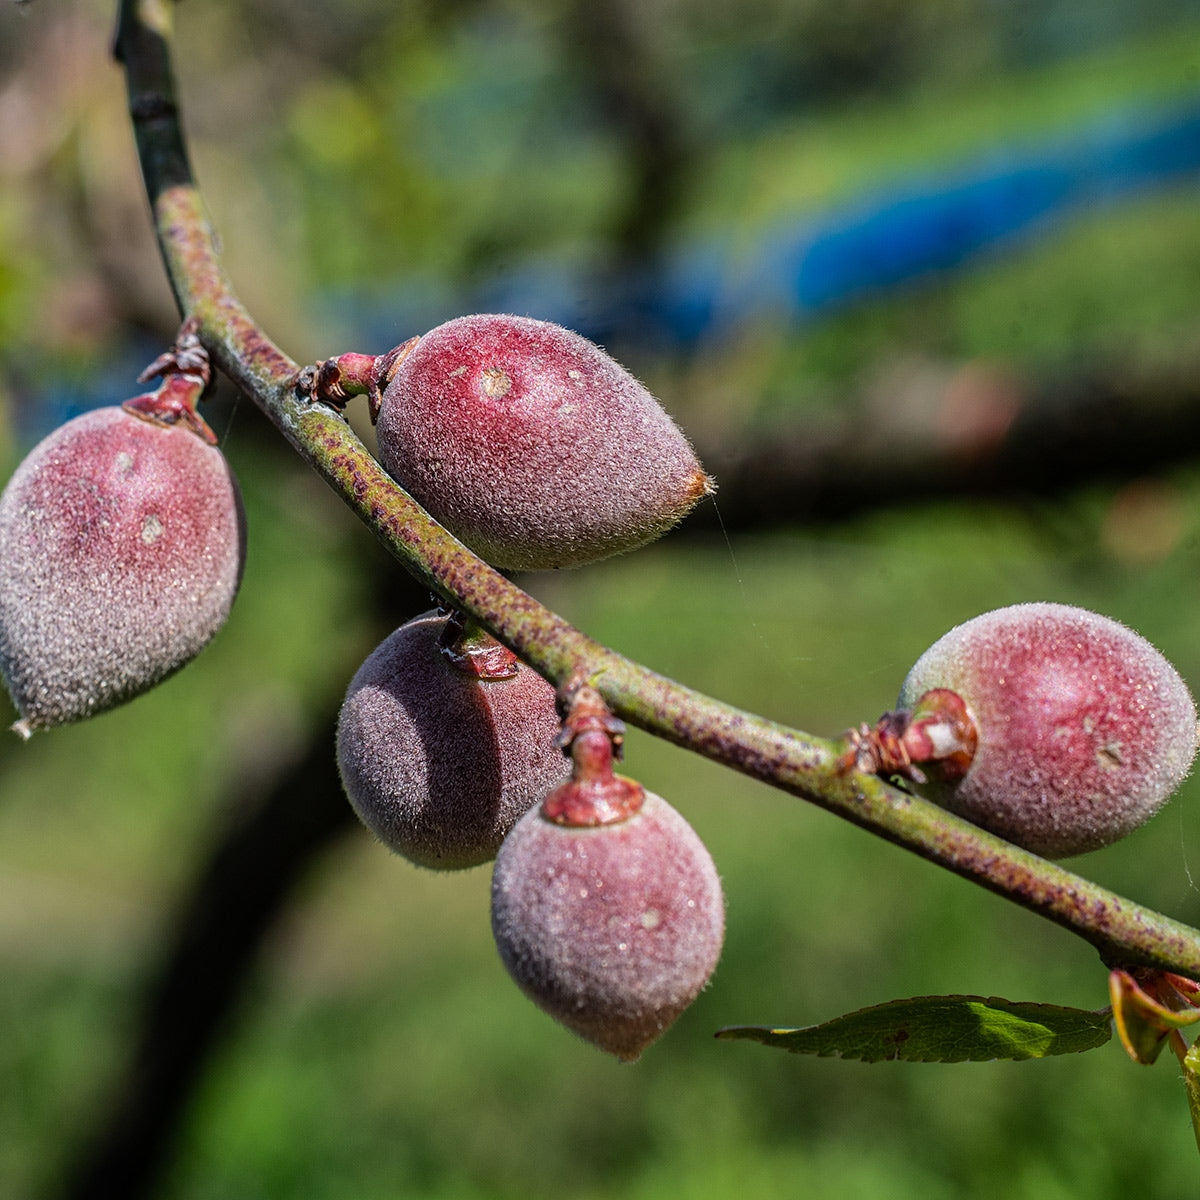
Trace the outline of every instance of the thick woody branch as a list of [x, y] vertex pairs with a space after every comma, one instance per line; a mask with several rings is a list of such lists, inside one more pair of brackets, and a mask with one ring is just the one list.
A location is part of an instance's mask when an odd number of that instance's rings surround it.
[[236, 298], [219, 264], [209, 224], [188, 166], [169, 67], [170, 9], [152, 0], [123, 0], [115, 50], [125, 68], [141, 163], [163, 256], [183, 315], [193, 319], [216, 364], [262, 408], [283, 434], [418, 581], [463, 610], [557, 686], [571, 679], [592, 683], [616, 715], [658, 736], [795, 794], [1054, 920], [1094, 944], [1108, 962], [1157, 966], [1191, 976], [1200, 976], [1200, 933], [1003, 842], [921, 800], [847, 766], [847, 746], [798, 732], [721, 703], [668, 680], [588, 639], [465, 549], [386, 474], [334, 409], [312, 401], [296, 386], [299, 368], [262, 334]]
[[[914, 394], [891, 397], [885, 411], [875, 397], [848, 395], [835, 414], [804, 414], [734, 438], [725, 433], [695, 439], [702, 460], [720, 482], [720, 524], [726, 529], [759, 529], [785, 521], [812, 524], [852, 519], [869, 511], [931, 501], [1053, 499], [1093, 483], [1117, 484], [1144, 479], [1196, 460], [1200, 437], [1200, 389], [1196, 365], [1183, 356], [1169, 365], [1131, 365], [1027, 379], [1010, 370], [971, 364], [931, 366]], [[717, 525], [716, 511], [705, 507], [689, 521], [689, 529]]]

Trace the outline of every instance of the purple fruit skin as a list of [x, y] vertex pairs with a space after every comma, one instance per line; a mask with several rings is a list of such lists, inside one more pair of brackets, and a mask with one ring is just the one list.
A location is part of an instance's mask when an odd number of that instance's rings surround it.
[[650, 393], [607, 354], [581, 336], [551, 323], [513, 316], [488, 314], [456, 318], [423, 335], [400, 365], [384, 393], [377, 425], [380, 462], [436, 519], [494, 566], [511, 569], [542, 569], [573, 566], [642, 546], [675, 525], [712, 486], [686, 439]]
[[710, 979], [720, 955], [724, 933], [724, 907], [719, 877], [708, 851], [687, 822], [661, 798], [648, 791], [643, 809], [623, 823], [589, 828], [572, 828], [551, 823], [536, 808], [523, 818], [505, 841], [496, 860], [492, 892], [492, 926], [497, 946], [508, 972], [532, 1001], [582, 1038], [626, 1061], [633, 1061], [686, 1009]]
[[926, 794], [947, 808], [1043, 857], [1061, 858], [1106, 846], [1139, 826], [1161, 807], [1187, 774], [1197, 749], [1197, 711], [1188, 689], [1171, 664], [1145, 639], [1117, 622], [1082, 609], [1048, 602], [1017, 605], [982, 615], [951, 630], [920, 657], [901, 687], [899, 706], [908, 709], [925, 690], [948, 687], [965, 699], [978, 728], [979, 744], [968, 773], [956, 785], [931, 781]]
[[368, 657], [352, 680], [340, 714], [337, 738], [338, 763], [344, 787], [359, 818], [386, 846], [420, 866], [446, 870], [468, 868], [491, 860], [516, 820], [569, 775], [569, 763], [554, 741], [560, 729], [553, 687], [523, 663], [511, 680], [481, 681], [452, 667], [436, 644], [446, 619], [430, 612], [398, 628]]
[[227, 618], [240, 584], [245, 552], [244, 514], [238, 487], [221, 452], [184, 428], [158, 426], [114, 407], [95, 410], [71, 420], [40, 443], [19, 466], [0, 498], [0, 669], [22, 719], [13, 727], [22, 734], [86, 718], [133, 698], [188, 662], [206, 645]]

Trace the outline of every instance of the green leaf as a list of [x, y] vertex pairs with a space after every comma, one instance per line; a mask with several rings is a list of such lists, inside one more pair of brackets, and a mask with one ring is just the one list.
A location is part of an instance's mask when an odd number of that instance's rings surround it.
[[1193, 1044], [1184, 1055], [1182, 1063], [1191, 1116], [1198, 1149], [1200, 1149], [1200, 1044]]
[[718, 1031], [717, 1038], [751, 1040], [797, 1053], [870, 1061], [948, 1062], [1026, 1059], [1086, 1051], [1106, 1043], [1112, 1035], [1109, 1011], [1098, 1012], [1030, 1002], [1012, 1002], [996, 997], [949, 995], [898, 1000], [849, 1013], [817, 1026], [795, 1029], [735, 1025]]

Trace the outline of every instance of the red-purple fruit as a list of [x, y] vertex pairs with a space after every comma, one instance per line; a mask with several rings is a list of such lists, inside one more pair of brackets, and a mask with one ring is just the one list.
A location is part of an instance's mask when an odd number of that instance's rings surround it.
[[22, 718], [13, 727], [22, 734], [86, 718], [135, 697], [190, 661], [208, 642], [227, 617], [239, 587], [244, 559], [244, 515], [237, 485], [221, 452], [183, 425], [163, 426], [112, 406], [74, 418], [40, 443], [20, 465], [0, 497], [0, 670]]
[[548, 322], [506, 315], [476, 315], [453, 319], [422, 336], [401, 360], [383, 394], [377, 425], [381, 463], [437, 520], [494, 566], [515, 569], [540, 569], [573, 566], [638, 547], [667, 531], [713, 488], [686, 439], [651, 394], [609, 355], [581, 336]]
[[902, 686], [899, 705], [909, 710], [925, 692], [944, 687], [964, 699], [979, 740], [965, 775], [950, 781], [940, 777], [937, 763], [921, 767], [929, 777], [926, 792], [941, 805], [1021, 846], [1049, 858], [1064, 857], [1105, 846], [1139, 826], [1162, 806], [1186, 775], [1197, 749], [1197, 713], [1188, 689], [1171, 664], [1145, 639], [1114, 620], [1078, 608], [1052, 603], [1030, 603], [989, 612], [951, 630], [920, 657]]
[[529, 667], [516, 662], [512, 678], [483, 680], [458, 668], [439, 648], [446, 618], [430, 612], [403, 625], [382, 642], [355, 674], [340, 712], [337, 740], [338, 761], [344, 788], [359, 818], [385, 845], [418, 865], [438, 869], [466, 868], [490, 861], [516, 820], [568, 775], [568, 763], [555, 742], [560, 728], [553, 687]]
[[492, 925], [496, 943], [509, 973], [532, 1001], [576, 1034], [625, 1061], [632, 1061], [668, 1028], [704, 987], [718, 962], [724, 935], [724, 907], [718, 874], [705, 846], [683, 817], [658, 796], [647, 792], [641, 810], [617, 823], [578, 828], [553, 822], [538, 807], [524, 816], [504, 842], [496, 859], [492, 892]]

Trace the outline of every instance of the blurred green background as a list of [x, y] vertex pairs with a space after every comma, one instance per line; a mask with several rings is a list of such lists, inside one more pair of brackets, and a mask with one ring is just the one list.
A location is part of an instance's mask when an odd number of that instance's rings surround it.
[[[264, 947], [154, 1193], [170, 1200], [290, 1200], [808, 1197], [812, 1199], [1194, 1197], [1199, 1162], [1176, 1067], [1136, 1068], [1117, 1047], [1046, 1062], [923, 1067], [808, 1060], [710, 1036], [725, 1023], [807, 1024], [897, 996], [962, 991], [1101, 1008], [1105, 975], [1093, 952], [1053, 927], [818, 811], [632, 731], [626, 769], [680, 808], [710, 845], [727, 890], [728, 944], [712, 986], [638, 1065], [622, 1067], [555, 1027], [509, 984], [489, 939], [487, 870], [442, 878], [390, 857], [357, 829], [318, 861]], [[615, 5], [607, 19], [582, 2], [196, 0], [178, 11], [182, 95], [197, 166], [236, 287], [266, 329], [299, 361], [389, 347], [474, 299], [533, 277], [531, 316], [591, 311], [579, 279], [605, 286], [721, 244], [733, 274], [775, 230], [815, 223], [920, 180], [923, 190], [1013, 146], [1067, 151], [1106, 122], [1200, 102], [1200, 4], [890, 0]], [[91, 723], [0, 745], [0, 1196], [51, 1194], [109, 1106], [151, 980], [191, 881], [258, 781], [276, 778], [299, 753], [377, 638], [416, 610], [381, 552], [243, 400], [220, 394], [210, 416], [245, 489], [252, 543], [243, 590], [228, 626], [197, 662], [149, 696]], [[886, 710], [916, 655], [953, 623], [1006, 603], [1043, 598], [1097, 608], [1143, 631], [1200, 687], [1200, 471], [1185, 462], [1149, 476], [1089, 482], [1051, 499], [1024, 495], [884, 508], [839, 523], [777, 518], [723, 534], [710, 513], [638, 555], [522, 583], [589, 634], [694, 687], [810, 731], [832, 734]], [[1200, 178], [1188, 169], [1141, 188], [1093, 187], [1081, 202], [953, 263], [797, 313], [752, 306], [729, 324], [676, 337], [617, 320], [610, 346], [652, 386], [701, 447], [731, 448], [751, 432], [840, 420], [868, 428], [907, 404], [923, 412], [969, 371], [1050, 381], [1083, 369], [1188, 378], [1200, 357]], [[41, 2], [0, 11], [0, 454], [9, 469], [36, 438], [83, 405], [120, 402], [176, 323], [149, 232], [116, 69], [107, 61], [110, 4]], [[1187, 922], [1200, 924], [1200, 781], [1193, 780], [1148, 828], [1073, 865], [1087, 875]]]

